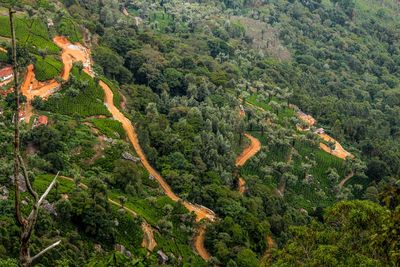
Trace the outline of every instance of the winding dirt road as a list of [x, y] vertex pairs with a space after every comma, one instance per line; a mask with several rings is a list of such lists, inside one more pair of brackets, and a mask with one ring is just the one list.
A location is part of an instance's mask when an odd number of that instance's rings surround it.
[[[25, 107], [25, 121], [28, 123], [32, 115], [32, 110], [31, 101], [36, 95], [42, 98], [46, 98], [55, 92], [60, 88], [60, 84], [54, 79], [43, 83], [39, 82], [35, 79], [34, 68], [32, 64], [28, 66], [25, 77], [21, 87], [22, 94], [26, 96], [27, 100]], [[64, 37], [58, 37], [53, 38], [54, 43], [62, 49], [63, 72], [61, 74], [61, 78], [66, 81], [69, 79], [71, 70], [74, 62], [82, 61], [84, 66], [84, 71], [92, 76], [93, 74], [91, 67], [89, 50], [79, 44], [72, 44]], [[144, 233], [144, 238], [142, 244], [143, 247], [150, 251], [154, 250], [157, 244], [154, 238], [152, 227], [144, 220], [142, 224], [142, 229]], [[123, 207], [127, 212], [136, 217], [137, 213], [127, 207]], [[121, 204], [109, 198], [108, 201], [117, 206], [122, 207]], [[72, 178], [61, 176], [60, 178], [74, 182]], [[89, 187], [81, 182], [80, 187], [85, 190]]]
[[[191, 212], [195, 213], [197, 223], [203, 219], [206, 219], [212, 222], [216, 217], [214, 212], [207, 208], [199, 205], [193, 204], [187, 201], [180, 199], [172, 190], [160, 174], [150, 165], [140, 145], [135, 129], [130, 120], [125, 117], [115, 106], [113, 102], [113, 93], [107, 84], [100, 80], [99, 85], [103, 88], [105, 95], [105, 104], [115, 120], [120, 121], [128, 137], [143, 165], [152, 176], [157, 180], [167, 196], [172, 200], [177, 202], [182, 200], [182, 204]], [[201, 226], [198, 232], [194, 239], [194, 246], [199, 255], [205, 260], [207, 261], [211, 258], [204, 245], [205, 231], [205, 227]]]
[[250, 145], [244, 149], [242, 153], [237, 157], [235, 165], [238, 167], [242, 167], [249, 159], [259, 152], [261, 148], [261, 144], [259, 140], [256, 138], [247, 133], [245, 133], [244, 136], [250, 140]]
[[140, 159], [143, 165], [152, 176], [157, 180], [167, 196], [172, 200], [177, 202], [182, 200], [182, 204], [191, 212], [193, 211], [196, 215], [196, 221], [199, 221], [203, 219], [207, 219], [211, 221], [215, 221], [215, 213], [209, 209], [199, 205], [193, 204], [187, 201], [180, 199], [172, 190], [161, 175], [151, 166], [146, 157], [140, 145], [135, 129], [132, 124], [130, 120], [125, 117], [115, 106], [113, 102], [113, 93], [107, 84], [100, 80], [99, 85], [103, 88], [105, 95], [105, 104], [115, 120], [120, 121], [129, 139]]
[[[247, 161], [252, 157], [259, 152], [261, 148], [261, 144], [259, 140], [256, 138], [245, 132], [244, 136], [250, 140], [250, 145], [244, 149], [242, 153], [236, 158], [236, 162], [235, 165], [236, 167], [240, 167], [244, 166]], [[239, 193], [243, 194], [245, 192], [245, 188], [246, 182], [242, 177], [239, 177], [238, 185], [238, 189]]]

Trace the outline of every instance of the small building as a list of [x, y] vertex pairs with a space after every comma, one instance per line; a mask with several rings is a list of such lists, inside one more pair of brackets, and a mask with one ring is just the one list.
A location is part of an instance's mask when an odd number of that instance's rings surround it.
[[50, 18], [48, 18], [47, 21], [47, 26], [49, 27], [53, 27], [54, 25], [54, 23], [52, 19]]
[[38, 121], [38, 125], [47, 125], [48, 123], [48, 117], [43, 115], [41, 115], [40, 117], [39, 115]]
[[317, 134], [324, 134], [325, 132], [323, 128], [319, 128], [317, 129], [316, 129], [314, 133]]
[[24, 110], [20, 110], [19, 113], [19, 121], [24, 121], [25, 119], [25, 111]]
[[42, 125], [47, 126], [48, 124], [48, 117], [43, 115], [40, 116], [36, 119], [34, 120], [33, 127], [38, 127]]
[[0, 69], [0, 82], [2, 82], [10, 79], [13, 78], [13, 68], [11, 67], [6, 67], [2, 69]]

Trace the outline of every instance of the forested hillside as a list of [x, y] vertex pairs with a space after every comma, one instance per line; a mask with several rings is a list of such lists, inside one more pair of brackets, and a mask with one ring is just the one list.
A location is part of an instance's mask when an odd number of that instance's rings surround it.
[[[56, 241], [62, 241], [31, 264], [39, 266], [302, 266], [398, 266], [400, 259], [400, 181], [400, 2], [393, 0], [192, 0], [24, 0], [20, 1], [0, 0], [0, 266], [17, 266], [20, 261], [20, 228], [15, 203], [20, 201], [24, 217], [35, 205], [35, 197], [30, 193], [29, 180], [38, 193], [43, 193], [59, 171], [55, 185], [41, 209], [29, 243], [32, 256]], [[5, 75], [13, 65], [11, 36], [8, 7], [14, 10], [18, 83], [21, 105], [16, 113], [14, 81]], [[14, 183], [13, 132], [17, 124], [21, 130], [21, 163], [28, 171], [21, 169], [20, 186]], [[25, 188], [19, 197], [15, 187]]]

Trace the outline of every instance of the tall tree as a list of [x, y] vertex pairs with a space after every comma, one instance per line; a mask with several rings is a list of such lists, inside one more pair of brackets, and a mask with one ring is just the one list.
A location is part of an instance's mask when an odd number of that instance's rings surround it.
[[[13, 16], [15, 12], [10, 7], [9, 11], [10, 27], [12, 38], [12, 53], [14, 77], [15, 106], [14, 123], [15, 130], [14, 133], [14, 179], [15, 201], [15, 215], [17, 223], [20, 228], [20, 265], [24, 267], [31, 266], [33, 262], [46, 252], [61, 243], [60, 240], [51, 245], [32, 257], [30, 255], [30, 249], [29, 245], [31, 237], [37, 221], [39, 208], [49, 193], [56, 183], [58, 175], [58, 173], [40, 198], [31, 185], [26, 167], [20, 154], [20, 120], [19, 116], [20, 112], [20, 90], [18, 82], [18, 69], [15, 32]], [[21, 212], [20, 187], [20, 169], [22, 169], [22, 176], [29, 194], [30, 194], [34, 201], [34, 203], [28, 217], [24, 217]]]

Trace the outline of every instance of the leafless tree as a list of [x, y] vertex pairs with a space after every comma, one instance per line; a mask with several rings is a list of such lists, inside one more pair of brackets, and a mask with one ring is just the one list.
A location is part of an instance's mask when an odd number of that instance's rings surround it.
[[[20, 265], [24, 267], [31, 266], [33, 262], [46, 252], [51, 249], [60, 244], [60, 240], [51, 245], [32, 257], [30, 255], [30, 250], [29, 245], [31, 236], [36, 224], [39, 209], [45, 199], [55, 184], [58, 176], [58, 173], [40, 198], [38, 194], [33, 188], [28, 177], [28, 173], [20, 153], [20, 133], [19, 129], [20, 125], [20, 120], [19, 116], [20, 112], [20, 90], [18, 82], [18, 67], [17, 60], [16, 41], [13, 17], [15, 12], [10, 7], [9, 12], [10, 25], [12, 37], [12, 54], [13, 62], [14, 82], [15, 102], [16, 106], [14, 124], [15, 129], [14, 136], [14, 179], [15, 201], [15, 215], [17, 223], [20, 228]], [[33, 199], [34, 203], [31, 211], [27, 217], [24, 216], [21, 211], [20, 186], [20, 170], [22, 170], [22, 176], [26, 185], [27, 190]]]

